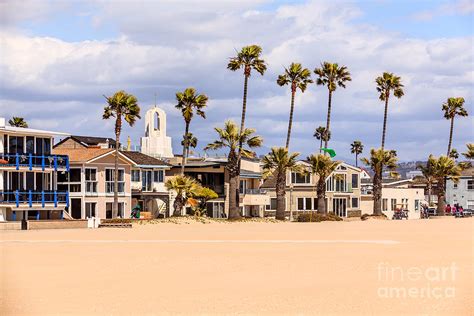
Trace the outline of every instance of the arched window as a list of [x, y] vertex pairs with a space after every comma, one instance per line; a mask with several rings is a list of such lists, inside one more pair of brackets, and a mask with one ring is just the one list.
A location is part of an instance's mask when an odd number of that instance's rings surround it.
[[154, 128], [155, 131], [159, 131], [160, 129], [160, 120], [159, 113], [155, 113], [155, 117]]

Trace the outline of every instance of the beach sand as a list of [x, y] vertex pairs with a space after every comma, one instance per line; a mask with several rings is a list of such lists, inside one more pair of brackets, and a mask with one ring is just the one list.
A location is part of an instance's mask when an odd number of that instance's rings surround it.
[[473, 315], [473, 248], [474, 218], [443, 218], [426, 220], [394, 221], [377, 220], [346, 222], [302, 223], [201, 223], [188, 220], [180, 224], [165, 223], [137, 225], [132, 229], [9, 231], [0, 231], [0, 315], [74, 315], [231, 314], [409, 315]]

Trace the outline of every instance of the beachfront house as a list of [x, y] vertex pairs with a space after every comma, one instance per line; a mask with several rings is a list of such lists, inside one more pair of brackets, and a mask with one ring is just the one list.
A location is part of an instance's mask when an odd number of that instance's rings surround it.
[[[332, 212], [341, 217], [356, 217], [361, 216], [360, 207], [360, 198], [361, 194], [360, 187], [360, 179], [361, 169], [346, 163], [340, 163], [334, 172], [326, 178], [326, 204], [328, 212]], [[310, 164], [305, 161], [297, 162], [309, 171], [306, 175], [293, 172], [287, 172], [286, 183], [286, 211], [295, 214], [306, 211], [317, 211], [317, 200], [316, 187], [318, 179], [317, 175], [310, 173]], [[266, 215], [271, 216], [275, 214], [276, 206], [275, 177], [270, 177], [262, 184], [262, 189], [267, 190], [270, 198], [270, 202], [266, 208]]]
[[[93, 217], [104, 218], [112, 218], [112, 212], [114, 197], [115, 150], [110, 148], [64, 148], [62, 143], [53, 149], [53, 154], [58, 155], [69, 155], [69, 174], [60, 174], [58, 177], [58, 187], [62, 190], [70, 192], [69, 197], [69, 212], [73, 219], [84, 219]], [[126, 156], [119, 152], [119, 164], [118, 187], [119, 197], [118, 212], [118, 216], [124, 218], [129, 218], [132, 206], [131, 199], [131, 169], [134, 163]]]
[[474, 168], [472, 167], [462, 171], [461, 176], [458, 183], [454, 183], [452, 180], [448, 179], [446, 183], [446, 203], [451, 205], [458, 204], [465, 209], [469, 209], [474, 210]]
[[22, 220], [59, 219], [63, 218], [63, 212], [68, 206], [69, 201], [67, 188], [59, 188], [57, 184], [57, 178], [62, 175], [67, 174], [69, 170], [69, 160], [67, 155], [52, 153], [52, 144], [56, 135], [66, 136], [66, 134], [28, 128], [23, 128], [7, 126], [4, 118], [0, 118], [0, 221], [18, 221]]

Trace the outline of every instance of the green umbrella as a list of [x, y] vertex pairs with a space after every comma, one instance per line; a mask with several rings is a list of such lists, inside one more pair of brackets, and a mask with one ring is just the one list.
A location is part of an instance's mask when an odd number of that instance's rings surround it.
[[331, 156], [329, 157], [334, 158], [336, 155], [336, 153], [334, 149], [328, 148], [321, 148], [322, 151], [326, 152]]

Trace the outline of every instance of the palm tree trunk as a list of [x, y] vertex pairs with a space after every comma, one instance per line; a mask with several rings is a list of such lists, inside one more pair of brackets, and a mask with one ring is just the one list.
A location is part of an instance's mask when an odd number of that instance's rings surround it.
[[432, 184], [430, 183], [428, 183], [428, 206], [431, 206], [431, 200]]
[[229, 212], [228, 219], [232, 220], [241, 218], [239, 206], [239, 195], [238, 197], [239, 189], [239, 172], [240, 168], [239, 164], [238, 155], [234, 151], [230, 151], [228, 161], [228, 163], [226, 167], [228, 171], [229, 175], [229, 197], [228, 195], [229, 203]]
[[381, 169], [377, 171], [374, 175], [373, 184], [373, 196], [374, 204], [373, 215], [382, 215], [382, 167]]
[[448, 158], [451, 151], [452, 141], [452, 140], [454, 124], [454, 116], [451, 118], [450, 131], [448, 146], [447, 154]]
[[[250, 77], [246, 74], [245, 73], [244, 82], [243, 102], [242, 109], [241, 120], [240, 131], [240, 135], [242, 135], [243, 130], [244, 132], [245, 124], [246, 113], [247, 101], [248, 79]], [[239, 145], [238, 156], [240, 162], [241, 155], [242, 143], [242, 139], [240, 136]]]
[[[327, 120], [326, 125], [326, 135], [329, 135], [330, 127], [331, 105], [332, 107], [332, 91], [330, 90], [329, 89], [328, 104]], [[327, 148], [328, 146], [328, 141], [329, 141], [327, 136], [325, 136], [325, 138], [324, 147]], [[326, 155], [329, 153], [325, 152]]]
[[173, 204], [174, 209], [173, 216], [181, 216], [182, 214], [182, 210], [184, 205], [183, 198], [181, 194], [178, 194], [175, 199], [174, 203]]
[[286, 191], [285, 193], [286, 179], [286, 172], [278, 172], [277, 174], [276, 189], [277, 203], [277, 207], [275, 216], [277, 220], [281, 220], [283, 221], [285, 220], [285, 216], [286, 206], [285, 199]]
[[318, 179], [317, 188], [317, 203], [318, 213], [320, 214], [327, 215], [326, 201], [325, 197], [326, 189], [326, 183], [325, 178], [321, 177]]
[[356, 160], [355, 163], [357, 168], [358, 166], [358, 153], [356, 152], [355, 156], [356, 154]]
[[287, 135], [286, 144], [286, 149], [288, 149], [291, 135], [292, 124], [293, 120], [294, 107], [295, 91], [296, 93], [295, 88], [292, 87], [291, 103], [290, 112], [289, 122]]
[[112, 214], [112, 218], [116, 218], [118, 215], [118, 179], [119, 171], [118, 167], [119, 161], [119, 156], [120, 138], [122, 121], [121, 120], [122, 118], [120, 112], [117, 116], [115, 130], [116, 137], [115, 154], [114, 178], [114, 197]]
[[388, 112], [388, 106], [389, 94], [386, 94], [385, 103], [384, 118], [383, 125], [382, 142], [381, 147], [383, 151], [384, 149], [386, 133], [386, 129]]
[[440, 215], [444, 216], [445, 214], [445, 187], [446, 189], [445, 183], [445, 179], [441, 179], [439, 180], [438, 181], [438, 191], [437, 195], [438, 197], [437, 214]]
[[320, 144], [319, 152], [321, 153], [322, 151], [323, 141], [323, 137], [321, 137]]
[[186, 122], [185, 125], [185, 134], [183, 147], [182, 158], [181, 175], [185, 176], [184, 175], [186, 160], [186, 150], [188, 146], [188, 135], [190, 122]]

